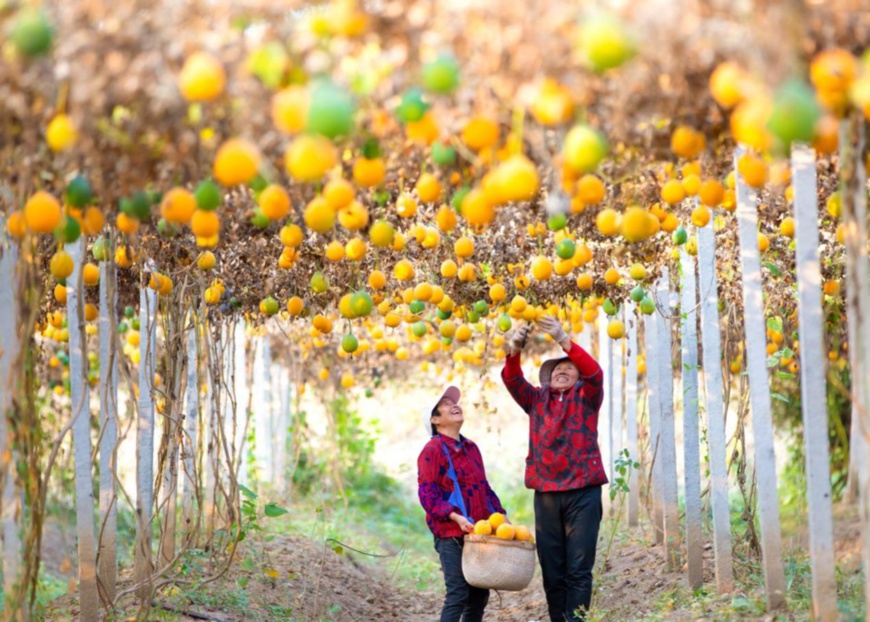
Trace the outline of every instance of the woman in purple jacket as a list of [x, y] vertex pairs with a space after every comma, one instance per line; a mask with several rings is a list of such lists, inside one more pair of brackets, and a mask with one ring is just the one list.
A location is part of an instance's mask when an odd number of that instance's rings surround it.
[[489, 598], [489, 590], [473, 587], [467, 583], [462, 572], [462, 551], [465, 533], [471, 533], [477, 520], [487, 519], [493, 512], [506, 513], [487, 480], [481, 454], [476, 444], [459, 433], [465, 418], [459, 403], [460, 391], [451, 385], [434, 402], [426, 407], [423, 414], [427, 435], [431, 437], [418, 458], [418, 491], [420, 502], [426, 513], [426, 522], [434, 536], [434, 544], [439, 556], [445, 581], [446, 592], [440, 622], [476, 622], [481, 620]]

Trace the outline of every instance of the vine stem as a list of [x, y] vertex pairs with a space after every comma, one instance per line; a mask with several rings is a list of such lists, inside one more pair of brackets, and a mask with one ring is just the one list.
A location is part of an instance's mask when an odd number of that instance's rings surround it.
[[[628, 490], [627, 486], [624, 482], [629, 481], [631, 473], [635, 466], [629, 459], [625, 465], [626, 471], [624, 475], [621, 474], [615, 483], [618, 484], [616, 495], [618, 498], [617, 510], [609, 520], [610, 526], [609, 532], [607, 536], [607, 544], [604, 553], [603, 558], [599, 564], [593, 584], [593, 590], [590, 603], [594, 603], [598, 589], [599, 581], [599, 574], [606, 566], [612, 551], [612, 547], [619, 524], [619, 519], [622, 515]], [[594, 611], [594, 604], [590, 604], [590, 613]], [[621, 460], [622, 453], [617, 458], [617, 463]]]

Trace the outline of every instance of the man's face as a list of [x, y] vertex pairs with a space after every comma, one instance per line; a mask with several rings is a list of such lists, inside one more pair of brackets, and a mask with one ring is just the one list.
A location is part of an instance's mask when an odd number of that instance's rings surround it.
[[555, 366], [551, 375], [550, 384], [551, 388], [558, 391], [566, 390], [572, 387], [579, 379], [579, 372], [573, 363], [569, 361], [563, 361]]
[[436, 408], [437, 416], [433, 416], [432, 420], [439, 428], [456, 427], [460, 427], [464, 420], [463, 415], [463, 411], [460, 405], [456, 403], [448, 397], [443, 397]]

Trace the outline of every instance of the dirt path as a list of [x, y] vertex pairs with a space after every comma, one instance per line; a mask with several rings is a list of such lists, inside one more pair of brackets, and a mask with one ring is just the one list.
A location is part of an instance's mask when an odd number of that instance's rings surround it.
[[359, 562], [352, 551], [339, 555], [327, 546], [313, 542], [301, 536], [281, 536], [269, 545], [271, 565], [282, 578], [275, 582], [251, 581], [247, 589], [254, 612], [266, 603], [289, 605], [296, 620], [329, 620], [333, 622], [372, 620], [399, 620], [420, 621], [433, 619], [427, 614], [437, 608], [438, 596], [427, 592], [411, 593], [395, 589], [386, 573], [379, 569]]
[[[439, 597], [433, 593], [422, 592], [414, 593], [395, 589], [386, 574], [379, 569], [359, 563], [351, 553], [339, 555], [330, 548], [301, 536], [278, 536], [268, 544], [269, 564], [247, 571], [239, 560], [224, 577], [209, 586], [198, 603], [191, 603], [181, 592], [159, 596], [156, 601], [168, 604], [175, 610], [184, 609], [207, 615], [223, 622], [281, 621], [290, 622], [328, 621], [333, 622], [405, 620], [415, 622], [434, 619], [430, 612], [439, 610]], [[53, 602], [54, 613], [47, 615], [46, 620], [79, 620], [77, 598], [67, 595]], [[125, 608], [118, 619], [135, 614], [135, 608]], [[193, 620], [197, 618], [177, 614], [175, 620]], [[245, 589], [239, 589], [238, 580], [247, 578]]]
[[[410, 622], [430, 622], [438, 619], [443, 595], [437, 590], [418, 592], [395, 589], [384, 571], [355, 561], [352, 553], [340, 555], [328, 547], [297, 536], [280, 536], [270, 543], [270, 568], [277, 571], [278, 579], [267, 578], [262, 571], [247, 572], [237, 563], [228, 575], [209, 589], [211, 604], [192, 604], [179, 595], [174, 598], [160, 597], [160, 601], [210, 615], [226, 622], [273, 620], [308, 622], [344, 622], [400, 620]], [[661, 549], [633, 544], [615, 549], [598, 591], [598, 604], [613, 614], [612, 619], [636, 619], [648, 612], [658, 593], [678, 586], [681, 576], [664, 572]], [[543, 622], [547, 620], [546, 603], [538, 568], [529, 587], [521, 592], [492, 593], [485, 619], [494, 622]], [[47, 620], [78, 620], [76, 599], [67, 596], [55, 602], [56, 614]], [[243, 576], [250, 577], [244, 592], [246, 603], [230, 603], [226, 595], [240, 593], [236, 581]], [[177, 620], [194, 620], [186, 616], [176, 616]], [[123, 611], [124, 615], [133, 615], [133, 609]]]
[[[294, 575], [294, 579], [273, 587], [261, 581], [249, 583], [248, 589], [253, 612], [267, 603], [291, 603], [297, 620], [344, 622], [367, 620], [406, 620], [410, 622], [430, 622], [438, 619], [442, 598], [441, 591], [412, 592], [393, 589], [387, 575], [379, 569], [357, 563], [353, 553], [338, 555], [330, 549], [299, 537], [282, 537], [271, 543], [272, 565], [282, 577]], [[611, 612], [613, 619], [637, 619], [650, 610], [658, 594], [677, 587], [683, 579], [680, 574], [666, 572], [661, 547], [650, 547], [642, 543], [628, 542], [613, 550], [602, 578], [597, 595], [598, 606]], [[492, 593], [485, 619], [495, 622], [544, 622], [548, 617], [539, 567], [530, 586], [521, 592]]]
[[[410, 622], [429, 622], [438, 619], [443, 595], [440, 586], [423, 591], [396, 589], [389, 574], [390, 565], [373, 566], [365, 563], [354, 552], [337, 553], [327, 546], [300, 536], [278, 536], [267, 545], [269, 576], [263, 567], [245, 569], [238, 561], [226, 576], [211, 586], [194, 604], [181, 593], [160, 596], [159, 600], [181, 608], [206, 613], [223, 622], [283, 621], [288, 622], [344, 622], [400, 620]], [[662, 547], [647, 545], [641, 532], [621, 535], [604, 566], [600, 568], [594, 605], [603, 620], [635, 620], [650, 617], [666, 620], [717, 620], [717, 608], [727, 607], [732, 597], [708, 597], [702, 606], [685, 587], [685, 574], [666, 571]], [[548, 620], [539, 567], [529, 587], [521, 592], [493, 593], [485, 617], [489, 622], [544, 622]], [[850, 515], [837, 519], [837, 556], [842, 571], [857, 571], [860, 565], [860, 532], [856, 518]], [[54, 613], [47, 615], [46, 620], [78, 620], [77, 603], [71, 594], [53, 602]], [[714, 593], [712, 549], [705, 550], [705, 583], [709, 595]], [[805, 546], [805, 534], [797, 533], [785, 540], [786, 550]], [[185, 616], [160, 616], [153, 619], [194, 620]], [[132, 607], [119, 613], [119, 621], [136, 612]], [[747, 615], [738, 619], [765, 620], [769, 617]], [[238, 580], [248, 578], [245, 590], [239, 589]], [[56, 565], [56, 560], [49, 559], [48, 566]]]
[[[440, 590], [412, 591], [395, 589], [387, 573], [380, 568], [362, 564], [351, 551], [340, 555], [327, 546], [313, 542], [301, 536], [278, 536], [269, 545], [269, 568], [277, 572], [276, 580], [266, 576], [261, 567], [255, 572], [246, 572], [240, 563], [235, 564], [230, 573], [210, 588], [206, 603], [190, 604], [180, 595], [157, 599], [174, 606], [208, 614], [226, 622], [268, 620], [333, 622], [386, 621], [430, 622], [438, 619], [443, 595]], [[612, 555], [608, 575], [619, 578], [602, 585], [598, 596], [600, 604], [609, 608], [623, 604], [634, 614], [619, 619], [632, 619], [643, 609], [639, 601], [652, 602], [652, 594], [679, 582], [679, 575], [661, 575], [661, 552], [654, 547], [648, 549], [634, 545], [616, 549]], [[485, 620], [495, 622], [530, 622], [547, 620], [546, 604], [538, 567], [530, 587], [520, 592], [492, 593]], [[68, 595], [54, 602], [55, 611], [46, 620], [78, 620], [77, 600]], [[244, 591], [246, 603], [233, 602], [229, 595], [242, 593], [237, 584], [239, 577], [249, 577]], [[133, 615], [134, 609], [124, 610], [123, 615]], [[186, 616], [176, 616], [177, 620], [194, 620]]]
[[[662, 548], [638, 543], [625, 543], [612, 551], [606, 567], [598, 570], [602, 573], [595, 595], [595, 607], [607, 612], [606, 619], [617, 620], [640, 619], [652, 611], [657, 596], [661, 593], [678, 587], [682, 579], [680, 574], [666, 572]], [[502, 593], [500, 602], [498, 595], [494, 595], [487, 610], [486, 619], [501, 622], [528, 622], [548, 620], [546, 602], [538, 566], [532, 583], [525, 591]]]

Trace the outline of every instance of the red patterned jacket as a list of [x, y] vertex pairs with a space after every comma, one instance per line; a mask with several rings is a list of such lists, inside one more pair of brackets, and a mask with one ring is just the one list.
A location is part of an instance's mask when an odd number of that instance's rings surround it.
[[571, 388], [563, 392], [554, 391], [549, 386], [542, 388], [534, 387], [524, 378], [520, 364], [520, 353], [507, 357], [502, 374], [503, 381], [513, 398], [529, 416], [530, 435], [529, 452], [526, 460], [525, 481], [526, 487], [540, 492], [565, 491], [608, 483], [597, 439], [598, 414], [603, 398], [603, 371], [594, 358], [574, 342], [567, 354], [580, 371], [580, 380]]
[[481, 453], [476, 444], [462, 435], [458, 441], [437, 433], [424, 447], [418, 459], [418, 494], [420, 502], [426, 513], [426, 523], [436, 538], [462, 537], [464, 533], [456, 522], [448, 518], [451, 512], [461, 513], [460, 509], [447, 502], [454, 488], [453, 480], [448, 476], [448, 462], [442, 448], [443, 443], [449, 450], [469, 518], [473, 522], [488, 518], [492, 512], [506, 513], [499, 499], [487, 481]]

